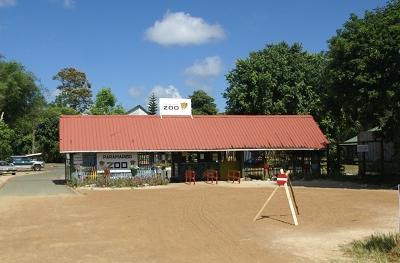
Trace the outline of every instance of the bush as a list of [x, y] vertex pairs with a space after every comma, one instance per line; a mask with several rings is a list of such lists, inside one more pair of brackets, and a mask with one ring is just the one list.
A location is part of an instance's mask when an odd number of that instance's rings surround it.
[[107, 178], [103, 176], [98, 176], [94, 178], [90, 177], [80, 178], [79, 179], [73, 176], [72, 175], [71, 180], [68, 181], [68, 185], [74, 187], [86, 186], [101, 187], [137, 187], [146, 186], [165, 185], [169, 183], [169, 180], [159, 175], [152, 176], [141, 176], [127, 177]]
[[387, 234], [375, 234], [368, 237], [366, 239], [353, 241], [349, 244], [343, 247], [344, 252], [351, 256], [355, 259], [362, 262], [370, 260], [374, 262], [400, 262], [400, 234], [396, 233], [391, 233]]

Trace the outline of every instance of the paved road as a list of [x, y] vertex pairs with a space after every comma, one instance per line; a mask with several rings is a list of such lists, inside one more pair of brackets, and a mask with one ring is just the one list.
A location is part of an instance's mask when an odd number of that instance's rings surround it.
[[39, 173], [34, 173], [27, 175], [19, 176], [9, 179], [0, 189], [0, 197], [11, 196], [42, 196], [63, 195], [67, 195], [74, 194], [74, 192], [64, 185], [64, 167], [59, 165], [53, 167], [49, 165], [45, 170]]

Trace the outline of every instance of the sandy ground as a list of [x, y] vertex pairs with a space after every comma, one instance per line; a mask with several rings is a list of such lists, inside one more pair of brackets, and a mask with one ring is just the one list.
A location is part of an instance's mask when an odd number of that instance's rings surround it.
[[283, 187], [279, 190], [263, 213], [263, 218], [253, 223], [253, 218], [274, 188], [266, 186], [246, 187], [220, 182], [218, 186], [201, 182], [195, 185], [174, 184], [163, 188], [142, 190], [98, 191], [80, 189], [79, 194], [68, 196], [38, 197], [9, 197], [0, 199], [0, 262], [220, 262], [341, 262], [346, 261], [339, 249], [338, 245], [377, 232], [395, 231], [397, 226], [397, 192], [392, 190], [360, 190], [307, 187], [294, 187], [300, 211], [299, 226], [293, 226]]

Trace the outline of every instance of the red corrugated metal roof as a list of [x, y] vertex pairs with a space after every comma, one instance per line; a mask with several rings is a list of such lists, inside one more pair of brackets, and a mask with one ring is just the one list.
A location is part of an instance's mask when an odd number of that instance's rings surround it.
[[160, 116], [98, 115], [74, 116], [61, 116], [60, 121], [60, 151], [64, 153], [69, 152], [103, 152], [124, 151], [128, 152], [143, 151], [215, 151], [233, 149], [325, 149], [328, 142], [311, 115], [264, 115], [258, 116], [235, 115], [193, 116], [193, 119], [189, 116], [163, 116], [162, 120]]

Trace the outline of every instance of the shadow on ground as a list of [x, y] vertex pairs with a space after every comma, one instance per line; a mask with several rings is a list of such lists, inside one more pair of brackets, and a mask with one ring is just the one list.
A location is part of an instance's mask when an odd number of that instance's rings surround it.
[[359, 181], [345, 181], [341, 180], [321, 179], [315, 179], [313, 180], [296, 180], [292, 181], [292, 185], [298, 187], [298, 186], [302, 187], [325, 188], [329, 188], [352, 189], [356, 189], [377, 190], [396, 190], [398, 185], [392, 184], [379, 184], [367, 183]]
[[65, 185], [66, 183], [67, 182], [63, 179], [56, 179], [51, 181], [56, 185]]

